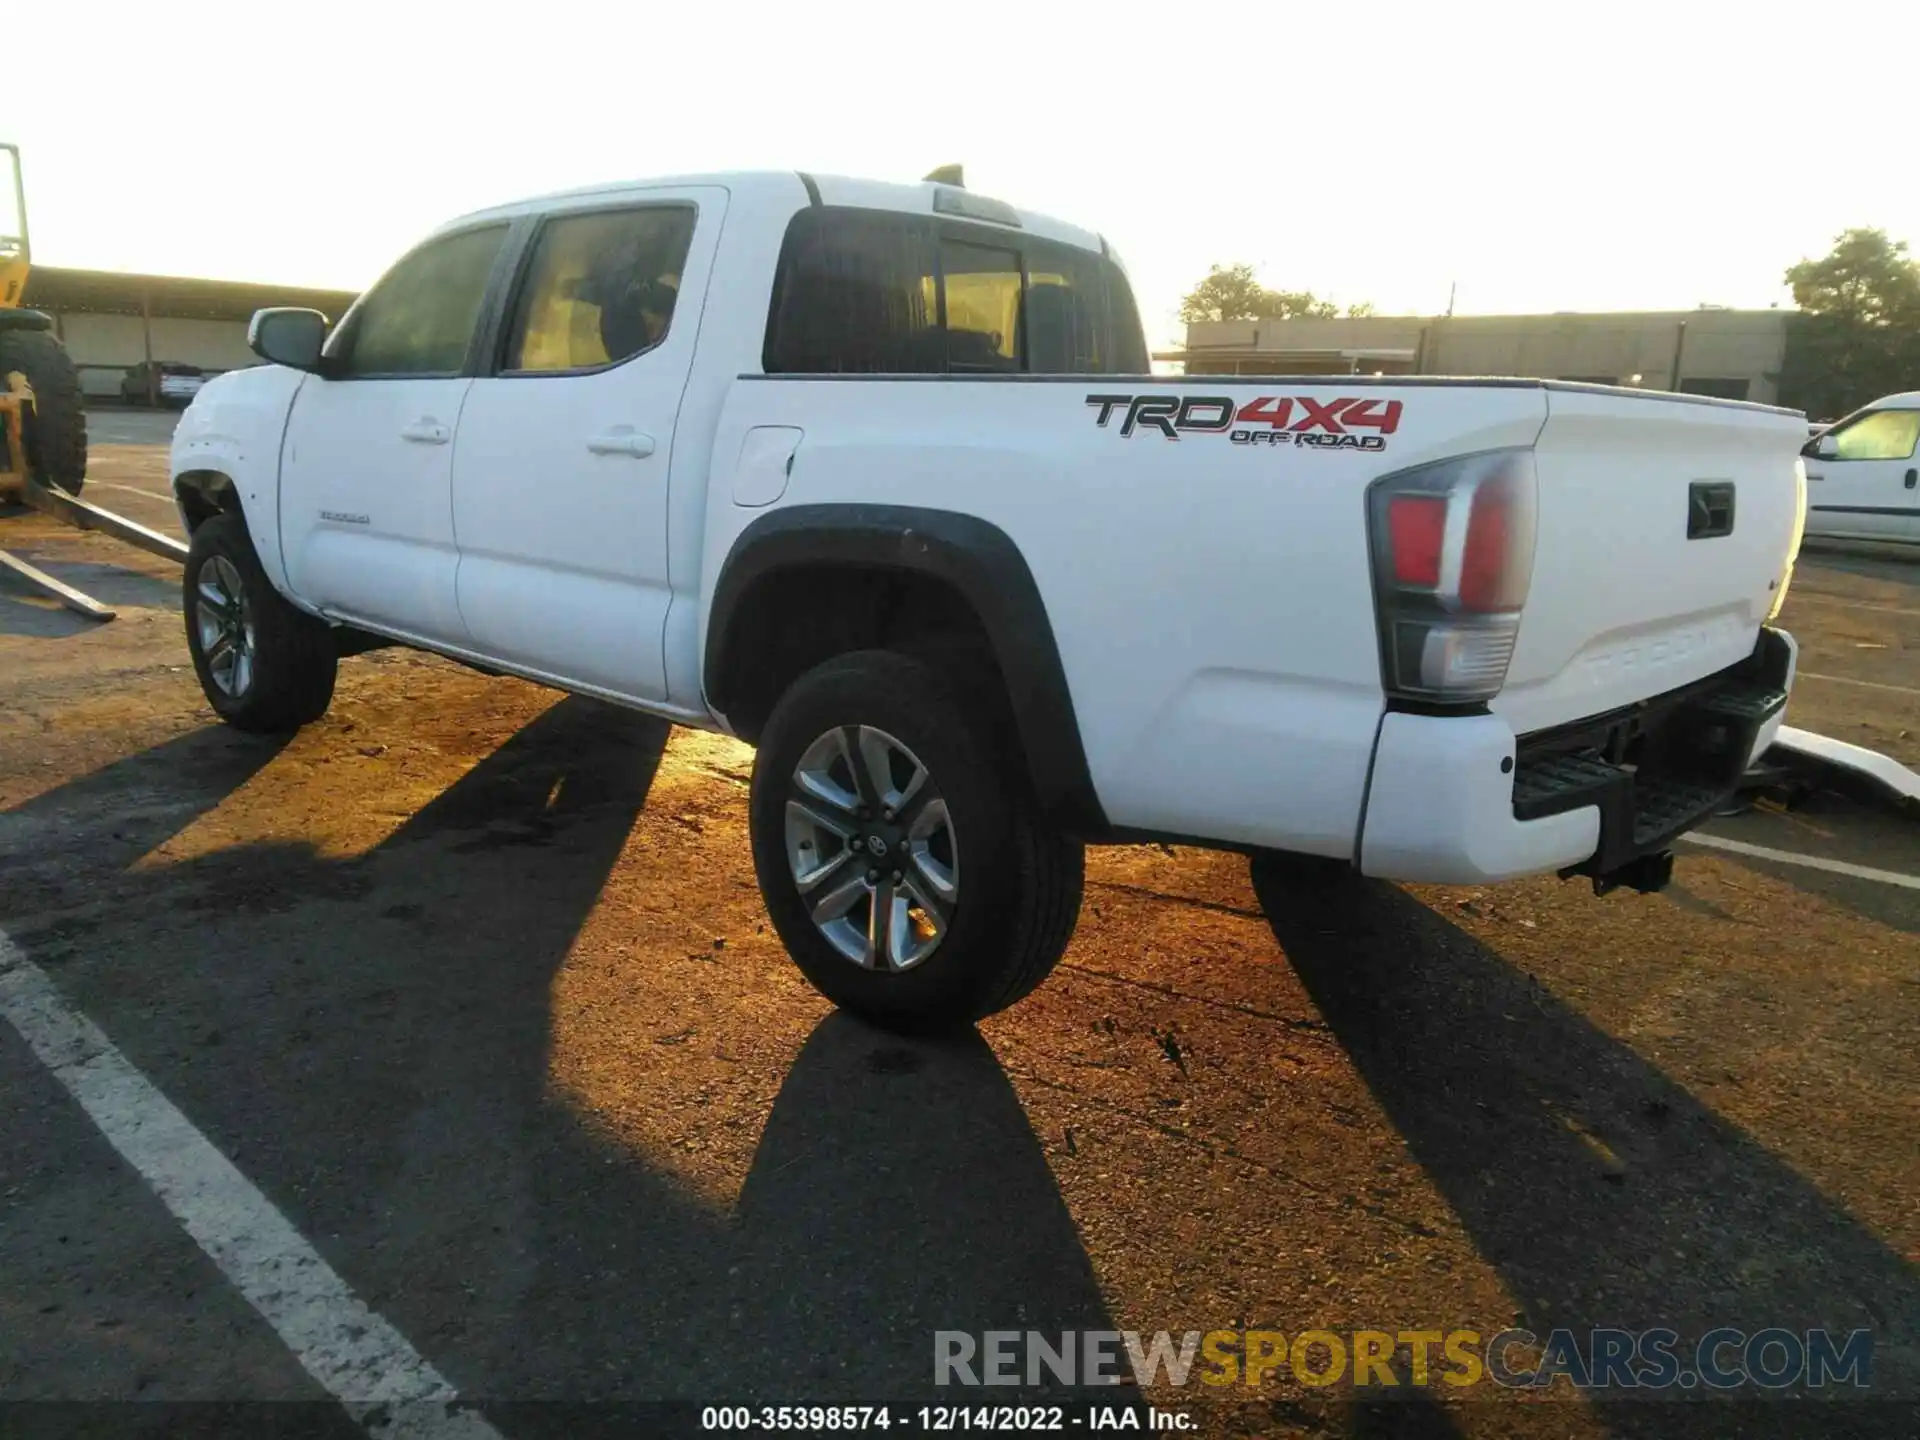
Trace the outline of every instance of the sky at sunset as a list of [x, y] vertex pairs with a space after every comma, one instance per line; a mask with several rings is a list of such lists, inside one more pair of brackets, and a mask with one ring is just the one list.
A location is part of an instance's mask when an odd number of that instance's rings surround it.
[[1920, 5], [1835, 3], [1787, 9], [1727, 4], [1124, 5], [592, 5], [553, 0], [536, 6], [268, 3], [36, 6], [29, 66], [13, 61], [0, 85], [0, 136], [22, 147], [40, 263], [360, 289], [418, 235], [452, 214], [527, 194], [610, 179], [723, 169], [790, 168], [913, 180], [943, 162], [964, 162], [970, 188], [1101, 229], [1129, 264], [1154, 343], [1176, 340], [1178, 297], [1215, 262], [1252, 261], [1266, 283], [1412, 314], [1443, 311], [1454, 283], [1459, 313], [1789, 304], [1780, 272], [1851, 225], [1877, 226], [1920, 244], [1920, 171], [1912, 161]]

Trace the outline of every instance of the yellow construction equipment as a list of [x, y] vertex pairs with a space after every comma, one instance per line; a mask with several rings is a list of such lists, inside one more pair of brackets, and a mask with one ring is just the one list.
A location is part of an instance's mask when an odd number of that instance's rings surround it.
[[[31, 251], [24, 190], [17, 147], [0, 142], [0, 505], [19, 501], [78, 527], [99, 531], [165, 558], [184, 562], [186, 547], [176, 540], [77, 498], [88, 466], [86, 416], [77, 370], [46, 315], [23, 304]], [[78, 613], [100, 621], [114, 618], [114, 610], [1, 548], [0, 571], [8, 572]]]
[[20, 499], [29, 482], [75, 494], [84, 482], [87, 458], [86, 418], [77, 369], [54, 331], [51, 317], [23, 306], [31, 253], [24, 184], [17, 146], [0, 142], [0, 498]]

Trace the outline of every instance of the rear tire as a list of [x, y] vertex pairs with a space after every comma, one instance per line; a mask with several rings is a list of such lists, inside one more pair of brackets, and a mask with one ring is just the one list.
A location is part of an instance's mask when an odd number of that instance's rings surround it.
[[[832, 1003], [890, 1029], [920, 1034], [961, 1028], [1014, 1003], [1043, 981], [1063, 952], [1077, 923], [1083, 885], [1083, 848], [1040, 818], [1017, 761], [999, 740], [992, 707], [945, 667], [889, 651], [869, 650], [838, 656], [805, 673], [780, 699], [761, 734], [750, 799], [752, 846], [761, 892], [776, 930], [803, 974]], [[887, 776], [900, 803], [892, 813], [885, 806]]]
[[18, 371], [34, 391], [34, 404], [24, 419], [24, 437], [28, 472], [45, 484], [76, 495], [84, 483], [88, 454], [87, 425], [83, 394], [75, 365], [59, 339], [45, 330], [0, 329], [0, 389], [5, 389], [5, 376]]
[[330, 703], [338, 667], [332, 627], [292, 606], [275, 589], [262, 568], [241, 514], [225, 512], [209, 517], [193, 533], [182, 586], [188, 645], [206, 700], [223, 720], [241, 730], [268, 733], [290, 731], [323, 715]]

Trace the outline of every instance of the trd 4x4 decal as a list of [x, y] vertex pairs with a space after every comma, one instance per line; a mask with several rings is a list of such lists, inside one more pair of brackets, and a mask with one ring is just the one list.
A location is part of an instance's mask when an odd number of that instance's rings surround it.
[[1229, 397], [1209, 396], [1091, 394], [1085, 402], [1097, 409], [1096, 425], [1106, 428], [1116, 411], [1125, 410], [1119, 433], [1128, 439], [1144, 426], [1173, 441], [1188, 433], [1226, 433], [1233, 444], [1300, 446], [1377, 452], [1386, 449], [1386, 438], [1397, 430], [1405, 402], [1353, 396], [1324, 400], [1309, 396], [1262, 396], [1241, 405]]

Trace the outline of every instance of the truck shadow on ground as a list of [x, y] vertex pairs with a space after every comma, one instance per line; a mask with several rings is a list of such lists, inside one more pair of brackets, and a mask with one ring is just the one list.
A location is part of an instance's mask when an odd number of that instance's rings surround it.
[[1520, 1312], [1512, 1321], [1541, 1336], [1562, 1327], [1584, 1336], [1594, 1327], [1670, 1327], [1691, 1341], [1716, 1326], [1874, 1331], [1874, 1394], [1904, 1403], [1837, 1400], [1815, 1422], [1803, 1405], [1611, 1404], [1602, 1417], [1620, 1435], [1801, 1433], [1912, 1434], [1920, 1379], [1912, 1338], [1920, 1332], [1920, 1279], [1912, 1266], [1784, 1161], [1481, 943], [1391, 885], [1264, 861], [1254, 864], [1255, 887], [1278, 942], [1390, 1120], [1458, 1216], [1480, 1254], [1498, 1269]]
[[[1011, 1084], [982, 1039], [908, 1043], [830, 1015], [798, 1046], [733, 1207], [716, 1205], [553, 1091], [553, 986], [647, 799], [669, 727], [575, 698], [547, 710], [365, 855], [332, 861], [303, 844], [254, 842], [135, 875], [101, 876], [154, 915], [137, 936], [115, 941], [48, 930], [19, 938], [64, 989], [320, 1249], [360, 1293], [470, 1396], [481, 1401], [691, 1399], [708, 1403], [954, 1400], [930, 1387], [935, 1329], [1113, 1329], [1084, 1247]], [[578, 1415], [515, 1410], [509, 1434], [577, 1431]], [[159, 758], [138, 757], [77, 784], [103, 796]], [[176, 805], [163, 822], [171, 831], [191, 817]], [[150, 825], [127, 850], [157, 842]]]
[[[830, 1015], [796, 1048], [735, 1204], [718, 1208], [650, 1156], [606, 1133], [552, 1088], [553, 985], [646, 803], [668, 729], [584, 700], [564, 700], [533, 721], [364, 856], [326, 860], [306, 845], [259, 841], [134, 875], [123, 869], [271, 762], [278, 747], [211, 728], [126, 759], [0, 817], [0, 849], [33, 863], [9, 873], [8, 913], [30, 912], [43, 873], [99, 891], [87, 934], [58, 921], [14, 936], [421, 1352], [482, 1401], [687, 1398], [820, 1402], [955, 1398], [929, 1393], [934, 1329], [1113, 1329], [1085, 1248], [1014, 1091], [983, 1041], [905, 1042]], [[1877, 1384], [1912, 1383], [1911, 1337], [1920, 1318], [1914, 1270], [1786, 1164], [1476, 941], [1390, 886], [1309, 886], [1256, 866], [1256, 886], [1281, 945], [1388, 1115], [1522, 1307], [1527, 1328], [1666, 1325], [1693, 1334], [1717, 1324], [1875, 1330]], [[1652, 1405], [1609, 1407], [1612, 1428], [1635, 1436], [1807, 1429], [1804, 1405], [1755, 1412]], [[1359, 1436], [1452, 1434], [1449, 1414], [1419, 1398], [1272, 1417]], [[1912, 1414], [1848, 1404], [1828, 1432], [1909, 1434]], [[568, 1431], [580, 1417], [513, 1406], [502, 1423], [510, 1435]], [[141, 1335], [130, 1318], [128, 1342], [163, 1354], [179, 1335]], [[83, 835], [60, 821], [77, 810], [103, 817]], [[731, 1003], [718, 969], [713, 1007]], [[1598, 1145], [1623, 1162], [1613, 1180]]]
[[[71, 892], [97, 880], [103, 884], [246, 783], [285, 749], [286, 738], [253, 736], [222, 726], [208, 725], [108, 764], [0, 814], [0, 863], [8, 883], [1, 893], [7, 914], [19, 917], [59, 898], [70, 902]], [[85, 915], [63, 922], [67, 933], [96, 928], [102, 920]], [[31, 947], [34, 933], [16, 932], [14, 939]]]

